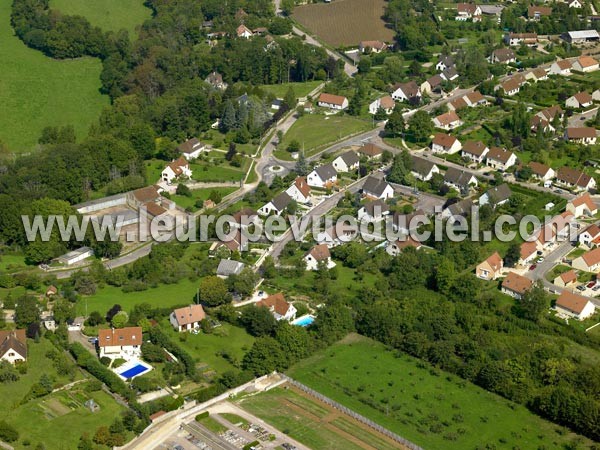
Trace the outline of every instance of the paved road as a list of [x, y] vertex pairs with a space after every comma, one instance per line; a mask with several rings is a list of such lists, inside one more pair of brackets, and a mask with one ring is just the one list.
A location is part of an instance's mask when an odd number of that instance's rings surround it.
[[585, 122], [594, 118], [598, 110], [598, 106], [597, 106], [587, 111], [582, 112], [584, 113], [574, 114], [568, 118], [568, 125], [571, 127], [581, 127], [585, 126]]
[[187, 431], [191, 433], [195, 437], [207, 444], [213, 449], [218, 450], [239, 450], [236, 446], [232, 445], [203, 426], [196, 422], [191, 422], [186, 424], [182, 424], [182, 428]]

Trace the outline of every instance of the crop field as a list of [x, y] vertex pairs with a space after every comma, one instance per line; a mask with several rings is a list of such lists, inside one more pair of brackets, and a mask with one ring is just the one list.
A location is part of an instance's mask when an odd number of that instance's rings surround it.
[[388, 450], [402, 448], [398, 444], [350, 417], [311, 397], [298, 390], [290, 387], [284, 388], [278, 387], [267, 392], [241, 399], [238, 405], [255, 415], [296, 440], [315, 450], [352, 450], [369, 449]]
[[16, 37], [10, 25], [11, 1], [2, 1], [0, 5], [0, 65], [2, 72], [0, 79], [0, 140], [6, 144], [12, 152], [19, 153], [32, 151], [44, 127], [50, 126], [74, 125], [77, 137], [82, 137], [87, 131], [89, 126], [97, 117], [103, 107], [109, 104], [109, 98], [99, 93], [101, 64], [100, 60], [92, 58], [60, 61], [46, 57], [40, 52], [29, 48]]
[[288, 371], [288, 375], [340, 403], [367, 417], [394, 432], [427, 449], [459, 450], [481, 448], [513, 449], [564, 448], [576, 441], [589, 446], [590, 441], [576, 435], [533, 414], [523, 407], [484, 390], [453, 375], [443, 372], [407, 355], [399, 354], [372, 340], [358, 335], [349, 335], [346, 339], [323, 351], [299, 363]]
[[294, 9], [293, 18], [305, 28], [322, 41], [332, 47], [357, 46], [362, 40], [378, 40], [388, 42], [393, 41], [395, 34], [393, 30], [387, 27], [383, 19], [386, 4], [385, 0], [337, 0], [330, 3], [318, 3], [300, 6]]

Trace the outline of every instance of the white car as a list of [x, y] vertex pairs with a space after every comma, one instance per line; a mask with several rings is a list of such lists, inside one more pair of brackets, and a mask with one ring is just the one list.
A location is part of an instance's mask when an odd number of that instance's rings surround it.
[[543, 262], [545, 260], [543, 259], [545, 258], [541, 257], [537, 259], [537, 262], [538, 264]]

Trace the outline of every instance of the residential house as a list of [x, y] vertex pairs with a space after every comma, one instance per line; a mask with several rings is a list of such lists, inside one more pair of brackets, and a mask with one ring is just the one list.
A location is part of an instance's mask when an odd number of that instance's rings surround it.
[[460, 217], [466, 217], [470, 215], [474, 206], [473, 202], [469, 199], [465, 199], [460, 201], [455, 202], [443, 209], [441, 215], [442, 219], [446, 219], [450, 222], [453, 223], [459, 220]]
[[576, 319], [582, 321], [592, 316], [595, 312], [595, 306], [588, 298], [571, 292], [567, 290], [564, 290], [556, 301], [555, 309], [560, 316]]
[[594, 189], [596, 186], [596, 182], [594, 178], [583, 172], [578, 170], [567, 167], [563, 167], [558, 170], [556, 175], [556, 179], [557, 183], [561, 184], [570, 188], [574, 188], [577, 190], [585, 190]]
[[11, 364], [21, 363], [27, 361], [27, 348], [26, 329], [18, 329], [16, 330], [0, 330], [0, 361], [5, 361]]
[[161, 178], [162, 181], [168, 184], [172, 184], [173, 180], [186, 179], [191, 178], [192, 174], [188, 161], [182, 156], [168, 164], [164, 170], [162, 171]]
[[55, 285], [51, 285], [46, 289], [45, 296], [48, 298], [50, 298], [58, 294], [58, 290]]
[[391, 185], [386, 182], [385, 179], [381, 179], [371, 175], [365, 181], [363, 185], [362, 192], [364, 196], [369, 197], [375, 199], [380, 199], [385, 200], [394, 197], [394, 190]]
[[441, 129], [450, 130], [460, 127], [463, 123], [455, 111], [450, 111], [440, 115], [434, 118], [433, 119], [434, 126]]
[[547, 181], [551, 180], [555, 177], [556, 173], [552, 168], [544, 164], [537, 162], [532, 161], [527, 165], [532, 171], [533, 177], [542, 181]]
[[565, 136], [568, 141], [577, 143], [585, 145], [595, 145], [597, 137], [597, 132], [595, 128], [589, 127], [568, 127], [565, 131]]
[[113, 328], [107, 329], [102, 329], [98, 330], [98, 346], [100, 350], [99, 355], [100, 358], [107, 357], [111, 359], [123, 359], [127, 361], [141, 358], [141, 347], [143, 342], [142, 335], [142, 327], [127, 327], [118, 329]]
[[416, 230], [428, 220], [427, 217], [423, 211], [419, 209], [409, 214], [402, 214], [397, 211], [393, 214], [391, 222], [392, 226], [392, 229], [400, 234], [409, 235], [412, 231]]
[[253, 36], [253, 32], [247, 27], [243, 24], [240, 24], [236, 30], [237, 37], [240, 38], [248, 39]]
[[460, 77], [455, 67], [451, 67], [446, 69], [439, 75], [445, 80], [448, 81], [453, 81]]
[[600, 89], [597, 89], [592, 93], [592, 97], [595, 102], [600, 102]]
[[520, 249], [520, 254], [519, 265], [528, 265], [532, 263], [535, 259], [537, 255], [538, 249], [537, 241], [527, 241], [521, 244]]
[[581, 270], [588, 272], [596, 273], [600, 271], [600, 246], [593, 249], [574, 259], [572, 263], [572, 267], [576, 269]]
[[590, 248], [597, 247], [600, 243], [600, 228], [597, 224], [592, 224], [578, 236], [579, 244]]
[[530, 46], [537, 45], [538, 38], [536, 33], [514, 33], [513, 32], [505, 34], [504, 39], [505, 43], [511, 46], [518, 46], [524, 44]]
[[565, 59], [554, 62], [551, 66], [549, 70], [549, 74], [554, 75], [558, 75], [567, 76], [571, 75], [572, 64], [570, 60]]
[[458, 111], [462, 109], [466, 108], [469, 106], [466, 101], [465, 97], [460, 97], [451, 101], [447, 104], [450, 111]]
[[215, 71], [213, 71], [206, 77], [205, 82], [212, 86], [215, 89], [224, 91], [227, 87], [229, 85], [225, 82], [224, 82], [223, 78], [221, 74]]
[[353, 151], [348, 151], [339, 156], [332, 161], [332, 165], [338, 173], [343, 172], [349, 172], [358, 169], [360, 160], [358, 154]]
[[148, 203], [156, 203], [160, 202], [162, 198], [160, 194], [162, 189], [154, 185], [151, 185], [131, 191], [127, 195], [127, 204], [133, 208], [137, 209], [144, 205]]
[[428, 181], [432, 178], [435, 173], [440, 173], [439, 167], [433, 162], [426, 159], [411, 155], [412, 163], [411, 174], [417, 179], [424, 181]]
[[347, 97], [326, 93], [321, 93], [317, 102], [318, 106], [327, 108], [335, 110], [343, 110], [347, 108], [349, 103]]
[[597, 60], [590, 56], [586, 55], [581, 56], [574, 61], [571, 69], [578, 72], [582, 72], [586, 73], [596, 71], [600, 68]]
[[490, 63], [496, 63], [507, 64], [516, 62], [516, 58], [515, 54], [513, 50], [509, 48], [501, 48], [493, 51], [490, 58]]
[[356, 230], [351, 228], [347, 228], [341, 225], [339, 227], [335, 225], [322, 232], [318, 233], [316, 241], [320, 244], [326, 244], [330, 248], [352, 241], [356, 236]]
[[543, 81], [548, 79], [548, 74], [546, 70], [542, 67], [538, 67], [538, 68], [533, 69], [525, 73], [525, 79], [528, 81], [535, 81], [533, 82]]
[[362, 147], [358, 149], [358, 153], [370, 160], [373, 159], [378, 159], [382, 157], [383, 149], [372, 143], [366, 143]]
[[455, 137], [447, 134], [441, 133], [436, 133], [433, 139], [431, 144], [431, 148], [434, 153], [438, 153], [453, 154], [458, 152], [461, 150], [462, 146], [459, 140]]
[[559, 287], [564, 288], [572, 287], [576, 284], [577, 280], [577, 275], [575, 271], [571, 269], [559, 275], [553, 280], [553, 284]]
[[388, 45], [384, 42], [375, 40], [369, 41], [361, 41], [359, 44], [359, 49], [361, 53], [371, 52], [372, 53], [379, 53], [387, 49]]
[[494, 187], [490, 189], [485, 193], [479, 197], [479, 205], [481, 206], [489, 204], [493, 207], [501, 206], [509, 201], [512, 193], [508, 185], [505, 183], [498, 186]]
[[327, 163], [329, 164], [322, 165], [316, 168], [308, 174], [307, 178], [307, 182], [309, 186], [321, 188], [328, 188], [337, 182], [337, 173], [334, 167], [331, 163]]
[[471, 3], [457, 3], [457, 14], [455, 18], [456, 21], [466, 21], [470, 19], [474, 22], [478, 22], [481, 21], [482, 11], [480, 7], [475, 4]]
[[588, 192], [587, 192], [569, 201], [566, 206], [566, 211], [567, 211], [573, 214], [576, 219], [582, 216], [586, 216], [591, 217], [597, 215], [598, 209], [595, 203]]
[[522, 85], [522, 80], [518, 77], [514, 76], [506, 81], [499, 85], [498, 88], [501, 88], [506, 96], [511, 96], [515, 95], [520, 92], [520, 88]]
[[579, 0], [567, 0], [567, 5], [568, 3], [569, 8], [574, 8], [579, 9], [583, 7], [583, 5], [581, 1]]
[[469, 107], [471, 107], [484, 106], [488, 104], [488, 102], [485, 98], [480, 92], [476, 90], [468, 94], [461, 98], [463, 98]]
[[256, 304], [257, 307], [264, 307], [268, 308], [273, 315], [277, 321], [282, 320], [290, 321], [294, 319], [297, 311], [295, 307], [290, 303], [285, 300], [283, 293], [277, 293], [259, 301]]
[[366, 202], [357, 212], [357, 217], [359, 221], [375, 221], [382, 220], [385, 216], [389, 215], [390, 210], [388, 205], [384, 201], [380, 199], [375, 200]]
[[477, 187], [478, 183], [477, 178], [470, 172], [465, 171], [454, 167], [449, 167], [444, 176], [444, 183], [462, 193], [468, 193], [471, 187]]
[[232, 228], [243, 229], [258, 225], [260, 222], [257, 211], [249, 207], [244, 207], [240, 209], [240, 210], [233, 214], [233, 222], [229, 222]]
[[485, 144], [480, 141], [471, 141], [473, 140], [465, 142], [463, 146], [461, 156], [479, 164], [483, 163], [488, 152], [489, 152], [489, 148]]
[[187, 160], [192, 160], [198, 158], [202, 152], [207, 151], [207, 146], [196, 138], [192, 138], [180, 144], [177, 148], [182, 157]]
[[171, 324], [177, 332], [191, 331], [200, 328], [200, 322], [206, 318], [206, 314], [201, 304], [194, 304], [188, 306], [176, 309], [170, 314], [169, 319]]
[[324, 265], [328, 270], [336, 266], [336, 264], [331, 258], [330, 250], [326, 244], [318, 244], [313, 247], [304, 257], [304, 261], [306, 262], [306, 270], [317, 270], [320, 264], [324, 264]]
[[580, 92], [568, 98], [565, 102], [565, 106], [569, 108], [585, 108], [593, 104], [593, 98], [589, 93], [585, 92]]
[[566, 41], [573, 44], [584, 44], [590, 42], [596, 42], [600, 40], [600, 34], [594, 29], [588, 30], [569, 31], [560, 36]]
[[305, 204], [310, 202], [311, 196], [311, 190], [309, 186], [305, 177], [297, 177], [294, 182], [285, 192], [294, 200], [299, 203]]
[[248, 250], [248, 239], [244, 236], [242, 234], [240, 230], [239, 230], [234, 233], [232, 233], [226, 237], [223, 241], [214, 242], [211, 246], [209, 250], [209, 255], [214, 255], [217, 251], [221, 249], [225, 249], [231, 253], [236, 252], [240, 252]]
[[413, 81], [405, 83], [398, 83], [393, 86], [393, 90], [391, 95], [394, 100], [399, 101], [404, 101], [408, 102], [412, 99], [419, 98], [421, 97], [421, 93], [418, 85]]
[[216, 273], [218, 277], [223, 278], [227, 278], [232, 275], [239, 275], [245, 267], [245, 264], [241, 262], [229, 259], [221, 259], [217, 268]]
[[498, 252], [495, 252], [485, 260], [479, 264], [476, 268], [476, 273], [477, 277], [490, 281], [491, 280], [495, 280], [500, 277], [503, 267], [503, 261], [501, 257]]
[[395, 105], [394, 99], [391, 96], [388, 95], [381, 97], [372, 102], [369, 106], [369, 110], [370, 114], [376, 114], [381, 108], [388, 116], [393, 112]]
[[274, 197], [271, 201], [264, 205], [258, 210], [258, 214], [265, 216], [272, 215], [272, 214], [281, 215], [287, 207], [293, 200], [286, 192], [282, 192]]
[[538, 21], [543, 17], [549, 17], [552, 13], [552, 7], [547, 7], [534, 5], [528, 7], [528, 13], [527, 15], [529, 20]]
[[258, 27], [252, 30], [252, 34], [255, 36], [263, 36], [268, 33], [268, 28], [264, 27]]
[[516, 163], [517, 159], [515, 154], [503, 148], [496, 147], [492, 147], [487, 154], [486, 159], [486, 165], [500, 171], [504, 171], [511, 167]]
[[523, 276], [511, 271], [507, 275], [502, 282], [501, 287], [501, 291], [505, 294], [509, 295], [517, 299], [522, 299], [524, 295], [533, 285], [533, 281]]
[[441, 93], [443, 84], [445, 80], [441, 75], [437, 74], [429, 78], [424, 82], [420, 85], [420, 91], [425, 94], [429, 94], [435, 92]]
[[441, 55], [438, 57], [438, 61], [436, 65], [436, 69], [438, 72], [442, 72], [447, 69], [455, 66], [455, 62], [453, 57], [448, 55]]
[[386, 245], [386, 252], [392, 256], [397, 256], [404, 250], [409, 247], [419, 250], [422, 246], [421, 242], [418, 241], [409, 236], [405, 236], [401, 239], [399, 239], [392, 242], [388, 241]]
[[538, 112], [532, 117], [531, 122], [531, 127], [532, 131], [536, 132], [541, 126], [542, 132], [555, 132], [556, 130], [553, 124], [555, 121], [555, 119], [561, 121], [564, 116], [564, 112], [559, 105], [555, 105], [544, 109]]

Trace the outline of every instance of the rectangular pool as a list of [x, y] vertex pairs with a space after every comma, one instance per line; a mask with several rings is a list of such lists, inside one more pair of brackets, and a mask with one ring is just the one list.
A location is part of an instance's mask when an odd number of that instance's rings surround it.
[[122, 372], [117, 373], [122, 377], [126, 379], [131, 379], [144, 373], [150, 370], [152, 370], [151, 369], [141, 364], [138, 364]]
[[314, 316], [310, 315], [305, 315], [291, 322], [292, 325], [306, 327], [310, 325], [314, 322], [315, 318]]

